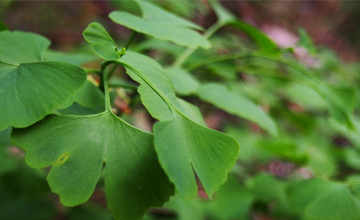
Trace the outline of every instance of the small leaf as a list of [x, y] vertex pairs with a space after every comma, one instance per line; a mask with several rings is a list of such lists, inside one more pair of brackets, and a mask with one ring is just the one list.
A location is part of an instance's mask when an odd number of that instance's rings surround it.
[[230, 113], [249, 120], [259, 125], [259, 126], [273, 135], [277, 135], [277, 129], [275, 124], [271, 118], [267, 115], [258, 107], [256, 105], [240, 95], [240, 94], [233, 91], [230, 91], [223, 85], [215, 83], [208, 83], [200, 86], [197, 92], [198, 96], [203, 100], [209, 102], [213, 104], [219, 108], [224, 110]]
[[116, 52], [118, 52], [118, 49], [114, 41], [101, 24], [94, 22], [93, 22], [84, 30], [83, 35], [85, 39], [85, 40], [92, 44], [94, 52], [100, 57], [105, 60], [116, 60], [120, 58], [120, 55]]
[[299, 39], [298, 45], [306, 49], [310, 55], [316, 55], [317, 52], [316, 47], [313, 42], [311, 38], [308, 34], [305, 29], [301, 28], [298, 29], [298, 30], [300, 38]]
[[173, 193], [173, 186], [159, 164], [153, 146], [153, 136], [127, 124], [110, 112], [105, 112], [100, 114], [88, 116], [63, 116], [51, 115], [30, 127], [23, 129], [14, 129], [12, 136], [13, 142], [26, 149], [26, 161], [31, 167], [41, 168], [53, 166], [47, 178], [53, 192], [58, 193], [63, 204], [67, 206], [74, 206], [85, 202], [90, 198], [100, 177], [101, 171], [105, 162], [105, 190], [109, 208], [116, 219], [141, 219], [145, 211], [154, 206], [161, 207]]
[[186, 20], [176, 16], [170, 13], [151, 3], [144, 1], [135, 1], [140, 7], [143, 14], [143, 18], [130, 14], [131, 13], [116, 11], [111, 13], [109, 16], [114, 22], [127, 27], [141, 33], [143, 33], [162, 40], [167, 40], [182, 46], [193, 48], [201, 47], [208, 48], [212, 45], [202, 36], [192, 29], [196, 29], [201, 30], [201, 27]]
[[0, 33], [0, 48], [4, 48], [0, 52], [0, 113], [0, 130], [3, 130], [10, 126], [19, 127], [26, 127], [41, 119], [46, 115], [51, 113], [57, 108], [67, 101], [72, 94], [73, 94], [82, 86], [86, 79], [86, 72], [81, 68], [67, 63], [59, 62], [41, 62], [42, 58], [42, 52], [48, 47], [50, 43], [47, 39], [35, 34], [4, 31]]

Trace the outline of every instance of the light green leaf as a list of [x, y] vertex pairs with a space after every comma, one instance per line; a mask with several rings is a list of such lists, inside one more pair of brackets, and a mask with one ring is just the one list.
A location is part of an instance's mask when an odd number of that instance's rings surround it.
[[186, 20], [176, 16], [166, 11], [151, 3], [144, 1], [135, 1], [141, 9], [143, 14], [143, 18], [136, 16], [126, 12], [122, 12], [118, 11], [112, 12], [109, 16], [114, 22], [127, 27], [141, 33], [143, 33], [159, 39], [164, 40], [170, 41], [179, 45], [194, 48], [200, 47], [207, 48], [211, 46], [209, 42], [203, 37], [198, 33], [191, 29], [196, 29], [201, 30], [201, 27]]
[[34, 125], [24, 129], [14, 129], [12, 136], [13, 142], [26, 149], [26, 161], [31, 167], [41, 168], [53, 166], [47, 178], [52, 191], [59, 194], [61, 202], [67, 206], [74, 206], [85, 202], [90, 198], [100, 177], [104, 163], [105, 165], [105, 189], [108, 206], [114, 216], [118, 219], [141, 219], [145, 211], [154, 206], [161, 207], [173, 193], [173, 186], [159, 164], [153, 146], [153, 136], [126, 123], [117, 117], [110, 110], [100, 114], [88, 116], [64, 116], [50, 115]]
[[275, 124], [271, 118], [267, 115], [258, 107], [253, 103], [243, 97], [238, 93], [233, 91], [229, 91], [224, 85], [216, 83], [208, 83], [200, 86], [197, 92], [198, 96], [203, 100], [209, 102], [213, 104], [219, 108], [224, 110], [230, 113], [249, 120], [259, 125], [259, 126], [273, 135], [277, 135], [277, 129]]
[[133, 52], [128, 52], [122, 59], [117, 61], [121, 65], [126, 67], [128, 75], [141, 84], [138, 90], [141, 96], [143, 103], [153, 117], [159, 120], [154, 126], [155, 146], [160, 162], [165, 171], [181, 196], [185, 198], [189, 198], [194, 197], [197, 193], [197, 186], [194, 173], [194, 170], [199, 178], [209, 196], [219, 188], [227, 180], [227, 174], [235, 163], [238, 153], [239, 146], [235, 140], [222, 133], [206, 128], [199, 118], [199, 114], [195, 114], [194, 107], [189, 108], [190, 104], [186, 104], [179, 102], [174, 93], [174, 89], [169, 78], [159, 64], [147, 57]]
[[216, 1], [209, 1], [209, 2], [217, 17], [219, 22], [223, 25], [225, 25], [232, 22], [236, 20], [237, 18], [228, 11], [220, 4]]
[[51, 42], [48, 39], [37, 34], [16, 31], [12, 32], [8, 31], [2, 31], [0, 34], [1, 39], [0, 44], [0, 48], [2, 48], [0, 52], [0, 61], [1, 61], [10, 65], [18, 65], [22, 63], [26, 63], [37, 62], [42, 61], [42, 52], [46, 50], [49, 46]]
[[4, 48], [0, 52], [0, 131], [10, 126], [19, 127], [26, 127], [41, 119], [46, 115], [52, 113], [54, 109], [60, 106], [67, 101], [72, 94], [73, 94], [82, 86], [86, 79], [86, 72], [81, 68], [67, 63], [59, 62], [41, 62], [42, 58], [42, 52], [50, 45], [47, 39], [37, 35], [28, 33], [4, 31], [0, 33], [0, 48]]
[[195, 93], [200, 85], [198, 81], [191, 74], [180, 68], [174, 67], [175, 68], [170, 68], [166, 70], [166, 72], [170, 78], [174, 86], [176, 93], [180, 95], [189, 95]]
[[44, 52], [44, 60], [47, 61], [60, 61], [69, 63], [75, 65], [81, 65], [97, 59], [97, 57], [93, 55], [91, 55], [80, 53], [66, 53], [58, 51], [48, 50]]
[[310, 55], [316, 55], [317, 49], [316, 51], [316, 47], [313, 42], [311, 38], [308, 34], [305, 29], [301, 28], [298, 29], [298, 30], [300, 38], [299, 39], [298, 45], [306, 49]]
[[87, 41], [92, 44], [94, 52], [100, 57], [105, 60], [116, 60], [120, 58], [120, 56], [118, 53], [118, 49], [114, 41], [101, 24], [94, 22], [93, 22], [84, 30], [83, 35], [86, 41]]
[[320, 196], [308, 205], [305, 211], [305, 219], [308, 220], [358, 220], [360, 215], [360, 208], [359, 201], [356, 200], [354, 196], [351, 195], [347, 184], [337, 183], [332, 189]]

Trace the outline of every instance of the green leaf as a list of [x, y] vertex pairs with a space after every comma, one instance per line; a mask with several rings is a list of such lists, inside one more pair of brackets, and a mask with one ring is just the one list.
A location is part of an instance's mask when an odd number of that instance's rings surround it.
[[26, 127], [41, 119], [46, 115], [52, 113], [54, 109], [60, 106], [67, 101], [72, 94], [73, 94], [82, 86], [86, 79], [86, 74], [83, 69], [67, 63], [57, 62], [41, 62], [42, 58], [42, 52], [48, 47], [50, 42], [47, 39], [35, 34], [28, 33], [4, 31], [0, 33], [0, 48], [4, 48], [0, 52], [0, 104], [0, 130], [3, 130], [10, 126], [19, 127]]
[[355, 220], [359, 219], [360, 213], [360, 208], [359, 201], [356, 200], [354, 196], [351, 195], [347, 184], [337, 183], [332, 189], [320, 196], [308, 205], [305, 211], [305, 219], [308, 220]]
[[229, 91], [224, 85], [216, 83], [208, 83], [200, 86], [197, 92], [198, 96], [203, 100], [209, 102], [213, 104], [219, 108], [224, 110], [230, 113], [249, 120], [259, 125], [259, 126], [273, 135], [277, 135], [277, 129], [275, 124], [271, 118], [267, 115], [258, 107], [253, 103], [241, 96], [242, 95], [233, 91]]
[[167, 203], [165, 205], [176, 212], [178, 218], [176, 219], [181, 220], [204, 220], [205, 218], [201, 203], [200, 203], [199, 199], [195, 198], [191, 200], [185, 200], [180, 197], [180, 196], [176, 195], [175, 196], [171, 198], [171, 200]]
[[341, 87], [329, 85], [323, 87], [326, 95], [326, 98], [330, 115], [338, 122], [345, 125], [350, 129], [355, 129], [351, 118], [356, 102], [357, 90], [353, 87], [343, 86]]
[[47, 61], [60, 61], [69, 63], [75, 65], [81, 65], [97, 59], [97, 57], [93, 55], [90, 55], [82, 53], [66, 53], [58, 51], [48, 50], [44, 52], [44, 60]]
[[67, 206], [74, 206], [85, 202], [90, 198], [100, 177], [101, 171], [105, 162], [105, 189], [108, 206], [114, 216], [118, 219], [141, 219], [145, 211], [154, 206], [161, 207], [173, 193], [173, 186], [159, 164], [153, 146], [153, 136], [126, 123], [117, 117], [110, 110], [100, 114], [88, 116], [63, 116], [51, 115], [34, 125], [24, 129], [14, 129], [12, 136], [13, 142], [26, 149], [26, 161], [31, 167], [41, 168], [53, 166], [47, 178], [53, 192], [58, 193], [63, 204]]
[[268, 51], [276, 51], [277, 49], [277, 45], [269, 38], [262, 32], [255, 27], [249, 24], [238, 19], [229, 12], [222, 6], [218, 2], [214, 1], [211, 1], [210, 3], [218, 18], [218, 22], [222, 25], [229, 25], [243, 32], [251, 38], [256, 44], [260, 49]]
[[306, 49], [310, 55], [316, 55], [317, 52], [316, 47], [313, 42], [311, 38], [308, 34], [305, 29], [301, 28], [298, 29], [298, 30], [300, 38], [299, 39], [298, 45]]
[[63, 109], [68, 107], [75, 102], [86, 108], [94, 108], [99, 106], [103, 106], [105, 102], [104, 95], [99, 89], [98, 87], [88, 80], [86, 80], [83, 86], [72, 96], [70, 98], [67, 102], [62, 105], [59, 109]]
[[141, 96], [143, 103], [153, 117], [159, 120], [154, 126], [155, 146], [160, 162], [165, 171], [181, 196], [185, 198], [189, 198], [194, 197], [197, 193], [197, 186], [194, 173], [194, 170], [199, 178], [209, 196], [219, 188], [227, 180], [227, 174], [235, 163], [238, 153], [239, 146], [235, 140], [222, 133], [206, 128], [196, 109], [189, 104], [184, 102], [179, 102], [174, 93], [174, 89], [169, 78], [164, 72], [160, 65], [153, 60], [145, 56], [129, 51], [122, 59], [117, 61], [121, 65], [126, 67], [128, 75], [141, 84], [138, 90]]
[[326, 181], [322, 179], [312, 179], [308, 180], [298, 181], [288, 184], [287, 189], [288, 200], [293, 208], [299, 212], [299, 213], [303, 213], [307, 206], [317, 198], [325, 193], [331, 191], [334, 184], [333, 182]]
[[174, 15], [151, 3], [144, 1], [135, 1], [141, 9], [143, 14], [143, 18], [130, 14], [131, 13], [116, 11], [111, 13], [109, 16], [114, 22], [127, 27], [141, 33], [143, 33], [162, 40], [167, 40], [179, 45], [188, 47], [193, 48], [201, 47], [206, 48], [210, 48], [210, 43], [203, 37], [198, 33], [192, 29], [202, 30], [201, 27], [188, 21]]
[[86, 41], [87, 41], [92, 44], [94, 52], [100, 57], [105, 60], [116, 60], [120, 58], [120, 56], [118, 53], [118, 49], [115, 43], [111, 37], [107, 32], [104, 27], [100, 24], [95, 22], [93, 22], [84, 30], [83, 35]]
[[230, 175], [228, 180], [218, 191], [214, 200], [208, 204], [208, 212], [217, 219], [225, 220], [230, 219], [248, 219], [249, 212], [253, 201], [253, 196], [245, 186], [241, 185], [237, 179], [231, 176]]
[[175, 68], [170, 68], [166, 70], [166, 72], [170, 78], [174, 86], [176, 93], [180, 95], [189, 95], [195, 93], [200, 85], [199, 83], [191, 74], [180, 68], [174, 67]]

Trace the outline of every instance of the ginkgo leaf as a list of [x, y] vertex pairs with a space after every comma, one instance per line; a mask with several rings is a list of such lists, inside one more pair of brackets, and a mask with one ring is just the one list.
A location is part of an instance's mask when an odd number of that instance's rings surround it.
[[277, 48], [276, 44], [262, 32], [255, 27], [249, 24], [238, 19], [229, 12], [220, 4], [216, 1], [210, 1], [210, 3], [218, 18], [218, 22], [222, 25], [229, 25], [243, 32], [251, 38], [257, 45], [257, 46], [263, 50], [270, 51], [275, 51]]
[[174, 189], [158, 162], [153, 145], [153, 138], [152, 134], [144, 132], [126, 123], [109, 111], [100, 114], [87, 116], [67, 116], [49, 115], [39, 122], [27, 128], [21, 129], [15, 129], [12, 133], [12, 141], [26, 150], [26, 161], [31, 167], [41, 168], [53, 166], [47, 178], [52, 191], [59, 194], [62, 203], [67, 206], [74, 206], [85, 202], [90, 198], [100, 177], [105, 162], [105, 190], [109, 209], [117, 219], [141, 219], [145, 211], [154, 206], [160, 207], [168, 200]]
[[360, 213], [360, 205], [358, 200], [350, 193], [348, 185], [343, 183], [338, 183], [334, 186], [326, 193], [320, 196], [309, 204], [305, 210], [304, 216], [306, 220], [355, 220], [359, 219]]
[[174, 86], [176, 93], [180, 95], [189, 95], [195, 93], [200, 85], [200, 83], [189, 73], [182, 69], [177, 67], [173, 67], [175, 68], [170, 68], [166, 70], [166, 72], [170, 78]]
[[201, 27], [186, 20], [176, 16], [170, 13], [151, 3], [144, 1], [135, 1], [141, 9], [143, 14], [143, 18], [136, 16], [126, 12], [116, 11], [111, 13], [109, 16], [114, 22], [127, 27], [141, 33], [143, 33], [162, 40], [167, 40], [182, 46], [193, 48], [201, 47], [208, 48], [212, 45], [203, 37], [193, 29], [201, 30]]
[[86, 81], [82, 87], [72, 96], [70, 98], [67, 102], [62, 105], [59, 109], [64, 109], [68, 107], [75, 102], [86, 108], [92, 108], [100, 106], [101, 106], [105, 103], [104, 94], [99, 90], [100, 89], [88, 80], [86, 80]]
[[94, 52], [100, 57], [103, 59], [108, 60], [116, 60], [120, 58], [120, 55], [117, 53], [118, 51], [116, 44], [101, 24], [94, 22], [93, 22], [84, 30], [83, 35], [86, 41], [87, 41], [92, 44]]
[[58, 62], [41, 62], [42, 58], [42, 52], [48, 47], [50, 42], [47, 39], [35, 34], [28, 33], [4, 31], [0, 33], [0, 44], [0, 73], [0, 130], [3, 130], [10, 126], [19, 127], [26, 127], [41, 119], [46, 115], [52, 113], [54, 109], [60, 106], [67, 101], [72, 94], [73, 94], [82, 86], [86, 79], [86, 72], [81, 68], [68, 63]]
[[173, 86], [169, 78], [164, 72], [160, 65], [150, 58], [130, 51], [121, 59], [116, 61], [127, 69], [127, 74], [142, 85], [138, 89], [143, 103], [153, 117], [160, 120], [154, 125], [155, 146], [159, 159], [160, 163], [182, 197], [187, 198], [194, 197], [197, 193], [197, 188], [194, 171], [197, 175], [202, 183], [206, 192], [210, 196], [227, 180], [227, 174], [234, 165], [237, 157], [239, 148], [238, 144], [235, 140], [224, 134], [207, 128], [199, 119], [199, 114], [195, 114], [194, 107], [190, 108], [190, 104], [185, 104], [177, 99], [175, 95]]
[[219, 108], [224, 110], [230, 113], [249, 120], [257, 124], [272, 135], [277, 135], [277, 130], [276, 125], [270, 117], [263, 111], [253, 103], [248, 100], [235, 91], [231, 91], [227, 89], [224, 85], [217, 83], [208, 83], [200, 86], [197, 92], [198, 96], [203, 100], [209, 102], [213, 104]]

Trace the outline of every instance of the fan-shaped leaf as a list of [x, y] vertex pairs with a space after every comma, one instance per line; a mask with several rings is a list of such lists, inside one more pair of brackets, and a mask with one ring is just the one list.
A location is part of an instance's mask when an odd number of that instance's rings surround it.
[[48, 47], [50, 43], [47, 39], [35, 34], [28, 33], [4, 31], [0, 33], [0, 48], [2, 48], [0, 54], [0, 131], [10, 126], [19, 127], [26, 127], [41, 119], [68, 100], [71, 95], [73, 94], [82, 86], [86, 79], [86, 74], [83, 69], [67, 63], [57, 62], [41, 62], [42, 58], [42, 52]]
[[149, 35], [162, 40], [166, 40], [171, 41], [179, 45], [194, 48], [200, 47], [207, 48], [211, 46], [209, 42], [203, 37], [195, 31], [190, 29], [197, 29], [201, 30], [201, 27], [186, 20], [176, 16], [148, 2], [142, 1], [135, 1], [140, 7], [143, 14], [143, 18], [130, 14], [131, 13], [116, 11], [111, 13], [109, 16], [114, 22], [127, 27], [136, 31], [142, 33]]
[[101, 24], [94, 22], [93, 22], [84, 30], [83, 35], [86, 41], [87, 41], [92, 44], [94, 52], [100, 57], [106, 60], [116, 60], [120, 58], [120, 56], [117, 52], [118, 50], [116, 44]]
[[30, 127], [23, 129], [13, 129], [12, 140], [26, 150], [26, 161], [30, 166], [39, 168], [53, 166], [47, 178], [53, 192], [58, 193], [62, 203], [68, 206], [75, 206], [88, 200], [92, 194], [99, 179], [105, 162], [105, 189], [109, 208], [117, 219], [140, 219], [151, 206], [162, 206], [173, 193], [173, 187], [158, 162], [153, 146], [153, 136], [129, 125], [118, 118], [111, 112], [106, 111], [100, 114], [88, 116], [63, 116], [51, 115]]
[[141, 84], [138, 90], [141, 96], [142, 101], [153, 117], [161, 120], [154, 125], [155, 147], [161, 164], [168, 175], [171, 181], [175, 183], [176, 188], [182, 197], [187, 198], [194, 197], [197, 193], [197, 187], [193, 170], [197, 174], [209, 196], [219, 188], [227, 180], [227, 174], [235, 163], [237, 157], [239, 146], [235, 140], [222, 133], [209, 129], [205, 127], [202, 120], [196, 110], [184, 101], [179, 102], [175, 95], [173, 86], [169, 78], [164, 72], [160, 65], [153, 60], [142, 55], [132, 52], [128, 52], [118, 63], [126, 67], [128, 73], [133, 79]]

